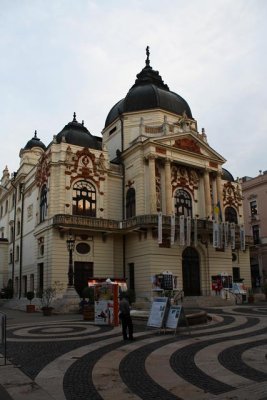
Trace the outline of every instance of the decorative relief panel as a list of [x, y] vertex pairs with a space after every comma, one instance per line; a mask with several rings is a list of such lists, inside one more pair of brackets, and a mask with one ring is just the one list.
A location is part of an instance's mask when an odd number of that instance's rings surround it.
[[242, 203], [242, 195], [239, 186], [235, 186], [230, 182], [228, 182], [224, 184], [223, 189], [223, 202], [224, 206], [233, 206], [237, 208], [238, 210]]
[[194, 191], [198, 189], [199, 177], [198, 173], [196, 170], [182, 166], [173, 165], [171, 169], [171, 182], [173, 190], [173, 192], [177, 188], [179, 187], [186, 188], [192, 193], [194, 198], [195, 198], [194, 193]]
[[38, 187], [42, 187], [44, 184], [48, 182], [48, 178], [50, 175], [50, 165], [51, 151], [48, 152], [50, 153], [45, 154], [47, 153], [42, 154], [42, 155], [37, 166], [37, 168], [35, 176], [35, 180]]
[[[70, 184], [78, 178], [89, 179], [93, 181], [100, 191], [100, 181], [105, 181], [105, 176], [107, 169], [106, 165], [106, 161], [103, 153], [102, 152], [97, 159], [95, 154], [91, 153], [89, 149], [85, 148], [74, 153], [72, 151], [69, 145], [66, 152], [65, 166], [66, 166], [65, 174], [70, 176]], [[100, 194], [104, 194], [101, 191]]]
[[188, 138], [183, 138], [181, 139], [177, 139], [174, 144], [173, 147], [179, 148], [183, 150], [185, 150], [196, 153], [201, 154], [201, 150], [199, 145], [192, 139]]

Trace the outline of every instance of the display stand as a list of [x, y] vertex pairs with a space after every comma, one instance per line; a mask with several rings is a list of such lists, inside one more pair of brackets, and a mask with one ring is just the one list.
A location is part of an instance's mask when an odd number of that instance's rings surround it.
[[168, 314], [168, 301], [169, 299], [165, 297], [158, 297], [153, 299], [153, 301], [150, 312], [147, 324], [147, 327], [157, 328], [160, 330], [159, 331], [163, 328], [166, 318]]
[[174, 331], [174, 335], [176, 335], [177, 329], [179, 324], [183, 321], [185, 322], [189, 335], [191, 332], [189, 326], [188, 321], [185, 315], [184, 308], [180, 305], [171, 305], [168, 310], [168, 313], [165, 326], [165, 330], [168, 329], [173, 329]]

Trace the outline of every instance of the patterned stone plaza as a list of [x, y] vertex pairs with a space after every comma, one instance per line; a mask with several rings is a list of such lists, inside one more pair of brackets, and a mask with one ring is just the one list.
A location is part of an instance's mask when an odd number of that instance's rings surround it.
[[233, 399], [263, 400], [267, 398], [267, 303], [259, 303], [252, 306], [246, 305], [206, 309], [212, 319], [209, 323], [190, 327], [191, 335], [185, 327], [178, 328], [175, 336], [173, 332], [161, 332], [146, 328], [146, 322], [135, 321], [135, 342], [123, 342], [120, 327], [95, 326], [92, 322], [83, 321], [81, 315], [54, 315], [50, 317], [43, 317], [40, 313], [28, 314], [21, 311], [10, 310], [3, 307], [0, 310], [7, 314], [7, 365], [3, 366], [4, 360], [0, 358], [0, 400], [52, 400], [70, 400], [103, 399], [107, 400], [150, 399], [172, 400], [177, 399], [192, 400]]

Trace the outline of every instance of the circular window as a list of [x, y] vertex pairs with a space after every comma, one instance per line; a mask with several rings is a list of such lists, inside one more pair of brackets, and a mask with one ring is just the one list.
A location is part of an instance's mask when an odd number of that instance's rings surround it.
[[76, 251], [80, 254], [86, 254], [90, 252], [90, 245], [86, 243], [82, 242], [81, 242], [76, 245]]

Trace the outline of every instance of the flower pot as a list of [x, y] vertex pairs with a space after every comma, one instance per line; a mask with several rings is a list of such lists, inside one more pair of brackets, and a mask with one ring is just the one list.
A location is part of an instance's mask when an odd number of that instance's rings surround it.
[[44, 317], [45, 316], [51, 316], [52, 314], [53, 307], [43, 307], [42, 309]]
[[35, 312], [35, 305], [33, 304], [28, 304], [27, 306], [26, 304], [26, 309], [27, 313], [31, 313]]
[[254, 296], [248, 296], [248, 303], [254, 303]]

